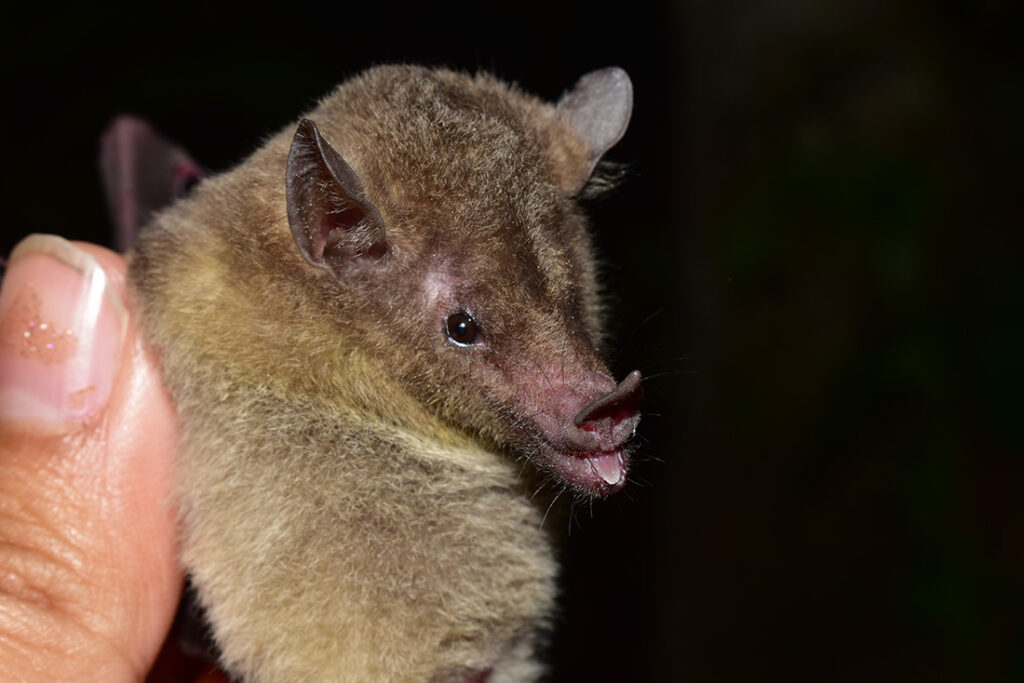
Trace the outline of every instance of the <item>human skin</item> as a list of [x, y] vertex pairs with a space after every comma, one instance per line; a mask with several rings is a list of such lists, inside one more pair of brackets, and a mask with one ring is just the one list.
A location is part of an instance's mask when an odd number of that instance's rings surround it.
[[155, 366], [137, 335], [124, 291], [124, 258], [104, 248], [50, 236], [31, 236], [14, 250], [0, 292], [0, 680], [139, 681], [146, 677], [167, 634], [181, 594], [183, 578], [176, 559], [176, 523], [170, 504], [172, 456], [177, 437], [174, 413]]

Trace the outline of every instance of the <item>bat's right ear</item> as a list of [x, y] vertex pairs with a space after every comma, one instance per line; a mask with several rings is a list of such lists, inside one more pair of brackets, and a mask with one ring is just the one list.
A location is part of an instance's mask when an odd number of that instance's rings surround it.
[[109, 209], [116, 229], [115, 243], [119, 251], [125, 252], [132, 246], [141, 227], [151, 218], [153, 213], [185, 195], [192, 184], [208, 174], [181, 148], [164, 138], [146, 121], [135, 116], [123, 114], [116, 117], [105, 129], [100, 142], [100, 169]]
[[363, 197], [364, 190], [358, 176], [331, 145], [322, 138], [314, 121], [304, 119], [299, 125], [291, 144], [286, 173], [288, 218], [295, 242], [303, 256], [313, 265], [328, 270], [338, 276], [360, 263], [382, 260], [389, 252], [383, 220], [377, 208]]

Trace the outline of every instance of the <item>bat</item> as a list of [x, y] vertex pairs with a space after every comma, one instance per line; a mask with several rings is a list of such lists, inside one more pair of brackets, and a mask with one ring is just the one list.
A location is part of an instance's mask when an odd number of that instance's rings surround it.
[[131, 247], [138, 232], [154, 212], [181, 197], [207, 172], [180, 147], [162, 137], [144, 120], [136, 116], [124, 114], [115, 118], [107, 127], [100, 139], [100, 170], [108, 206], [115, 229], [115, 247], [120, 251], [126, 251]]
[[612, 182], [600, 160], [625, 132], [632, 109], [632, 84], [623, 69], [608, 68], [586, 74], [555, 103], [547, 103], [487, 74], [472, 75], [413, 66], [380, 66], [351, 78], [229, 172], [207, 177], [150, 219], [130, 254], [128, 285], [144, 336], [158, 357], [182, 427], [176, 496], [182, 523], [182, 558], [216, 642], [222, 667], [244, 681], [530, 681], [544, 673], [537, 652], [550, 628], [556, 593], [557, 565], [553, 534], [541, 524], [547, 508], [564, 491], [579, 501], [611, 496], [626, 485], [642, 396], [639, 370], [616, 382], [606, 367], [599, 266], [580, 200], [598, 193]]

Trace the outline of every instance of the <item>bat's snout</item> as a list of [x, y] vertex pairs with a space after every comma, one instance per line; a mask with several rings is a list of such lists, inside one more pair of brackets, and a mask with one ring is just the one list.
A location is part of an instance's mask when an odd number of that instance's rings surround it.
[[601, 434], [605, 434], [617, 443], [621, 443], [631, 436], [640, 419], [639, 408], [642, 400], [641, 377], [640, 371], [634, 370], [625, 377], [614, 389], [585, 406], [573, 419], [573, 423], [584, 431]]

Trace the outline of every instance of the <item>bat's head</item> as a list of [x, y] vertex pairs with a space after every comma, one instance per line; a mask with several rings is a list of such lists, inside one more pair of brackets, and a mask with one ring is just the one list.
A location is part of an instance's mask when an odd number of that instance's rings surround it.
[[616, 492], [625, 485], [632, 439], [639, 420], [640, 372], [616, 382], [601, 359], [601, 316], [595, 261], [585, 220], [575, 200], [585, 191], [599, 159], [623, 134], [631, 112], [632, 89], [625, 72], [614, 67], [588, 74], [555, 105], [545, 104], [490, 78], [394, 67], [379, 69], [347, 85], [298, 126], [291, 144], [287, 170], [287, 207], [291, 230], [306, 267], [316, 269], [339, 333], [358, 344], [406, 391], [448, 424], [529, 461], [583, 495], [598, 496]]

